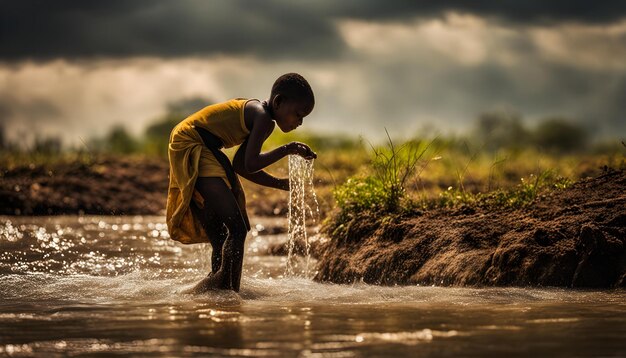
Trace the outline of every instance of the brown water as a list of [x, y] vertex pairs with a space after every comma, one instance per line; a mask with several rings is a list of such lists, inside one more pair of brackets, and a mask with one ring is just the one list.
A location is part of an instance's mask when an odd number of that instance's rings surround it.
[[321, 357], [400, 356], [626, 356], [626, 291], [584, 291], [563, 289], [404, 287], [379, 287], [362, 284], [340, 285], [321, 284], [302, 277], [284, 277], [286, 258], [264, 255], [268, 244], [286, 240], [286, 234], [266, 235], [263, 227], [288, 224], [281, 220], [253, 218], [254, 231], [249, 235], [241, 293], [217, 292], [196, 296], [182, 293], [205, 275], [209, 266], [209, 249], [200, 245], [183, 246], [168, 239], [163, 217], [0, 217], [0, 356], [30, 356], [51, 357], [74, 356], [284, 356]]

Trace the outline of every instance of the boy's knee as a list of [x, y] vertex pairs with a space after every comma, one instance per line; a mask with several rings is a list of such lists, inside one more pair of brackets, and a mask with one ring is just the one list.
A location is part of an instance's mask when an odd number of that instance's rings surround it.
[[227, 249], [229, 252], [238, 256], [242, 254], [244, 250], [245, 241], [246, 235], [246, 230], [234, 230], [229, 233], [229, 236], [226, 245]]
[[242, 244], [245, 240], [247, 235], [247, 230], [245, 228], [238, 230], [233, 234], [233, 238], [238, 242]]
[[237, 211], [232, 213], [225, 218], [224, 223], [227, 227], [231, 231], [240, 229], [245, 231], [246, 230], [246, 226], [243, 218], [238, 210]]
[[208, 234], [211, 241], [215, 241], [217, 243], [223, 243], [228, 235], [226, 227], [222, 226], [211, 225], [207, 227], [207, 234]]

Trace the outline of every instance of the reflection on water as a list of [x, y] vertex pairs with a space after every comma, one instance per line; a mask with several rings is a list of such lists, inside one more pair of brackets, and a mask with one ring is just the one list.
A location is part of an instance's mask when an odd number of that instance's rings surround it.
[[184, 246], [169, 239], [163, 217], [75, 217], [15, 218], [1, 217], [0, 222], [0, 356], [136, 355], [145, 356], [326, 356], [335, 357], [403, 355], [408, 356], [626, 356], [626, 295], [624, 291], [579, 291], [558, 289], [405, 287], [379, 287], [356, 283], [352, 285], [319, 284], [302, 277], [284, 277], [286, 258], [265, 255], [269, 244], [286, 240], [286, 234], [269, 235], [262, 229], [286, 224], [283, 220], [252, 219], [255, 229], [248, 238], [241, 293], [217, 292], [196, 296], [182, 293], [208, 273], [210, 248], [202, 245]]

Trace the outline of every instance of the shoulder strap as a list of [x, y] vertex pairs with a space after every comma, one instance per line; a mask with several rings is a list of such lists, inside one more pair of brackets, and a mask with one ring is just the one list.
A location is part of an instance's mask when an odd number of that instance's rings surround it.
[[222, 140], [211, 132], [203, 128], [195, 126], [194, 128], [199, 134], [205, 145], [213, 154], [217, 160], [224, 169], [228, 180], [231, 186], [231, 190], [236, 200], [240, 213], [248, 231], [251, 229], [248, 216], [246, 211], [240, 207], [238, 198], [243, 195], [243, 189], [237, 177], [231, 162], [225, 154], [220, 149], [224, 147]]

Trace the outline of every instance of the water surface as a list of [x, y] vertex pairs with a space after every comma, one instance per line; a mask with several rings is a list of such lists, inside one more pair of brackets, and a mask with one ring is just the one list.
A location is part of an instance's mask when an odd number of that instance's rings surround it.
[[379, 287], [356, 283], [352, 285], [320, 284], [304, 277], [285, 277], [286, 258], [266, 255], [268, 245], [286, 240], [286, 234], [268, 234], [271, 227], [286, 227], [286, 220], [253, 218], [253, 231], [248, 237], [241, 293], [214, 292], [204, 295], [192, 295], [183, 293], [208, 273], [210, 249], [203, 245], [181, 245], [169, 239], [163, 217], [65, 217], [0, 217], [0, 356], [182, 356], [286, 356], [317, 357], [406, 356], [626, 356], [626, 292], [622, 290], [590, 291], [565, 289], [405, 287]]

